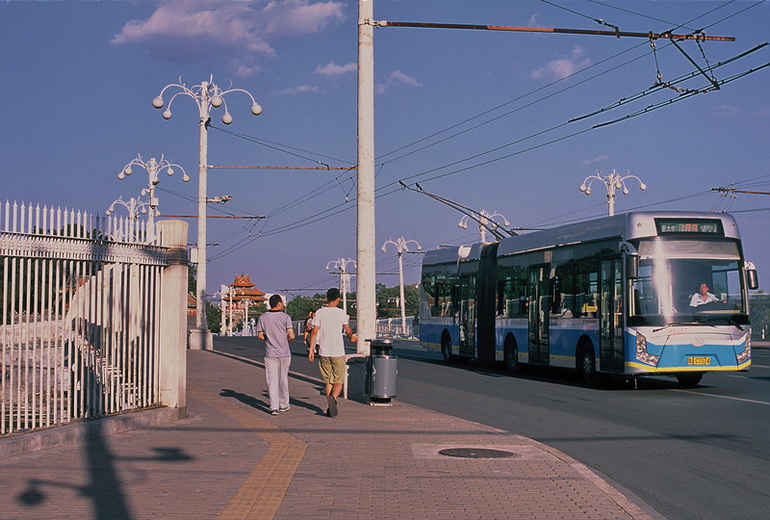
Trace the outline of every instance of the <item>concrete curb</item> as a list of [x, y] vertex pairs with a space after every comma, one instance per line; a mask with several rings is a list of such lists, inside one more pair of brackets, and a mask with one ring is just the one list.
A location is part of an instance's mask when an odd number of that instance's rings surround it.
[[152, 427], [185, 418], [187, 414], [186, 408], [174, 408], [160, 407], [152, 409], [133, 412], [61, 426], [57, 426], [38, 431], [21, 433], [0, 439], [0, 459], [6, 459], [17, 455], [34, 452], [79, 442], [90, 439], [133, 430]]

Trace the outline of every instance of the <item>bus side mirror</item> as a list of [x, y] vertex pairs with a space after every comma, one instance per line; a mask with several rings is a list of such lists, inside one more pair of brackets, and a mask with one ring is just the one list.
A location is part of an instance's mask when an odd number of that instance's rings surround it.
[[638, 278], [639, 270], [639, 256], [636, 254], [630, 254], [625, 256], [626, 272], [627, 278]]
[[757, 290], [759, 287], [758, 275], [756, 269], [747, 269], [747, 274], [748, 290]]

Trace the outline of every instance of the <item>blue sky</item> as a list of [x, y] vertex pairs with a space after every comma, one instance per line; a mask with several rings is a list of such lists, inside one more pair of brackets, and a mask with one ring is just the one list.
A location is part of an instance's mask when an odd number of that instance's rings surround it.
[[[770, 1], [373, 0], [376, 20], [613, 30], [690, 33], [701, 28], [707, 35], [736, 37], [736, 42], [680, 42], [681, 51], [664, 39], [653, 50], [646, 39], [556, 34], [386, 27], [375, 30], [375, 119], [378, 247], [390, 238], [414, 239], [425, 248], [476, 241], [477, 231], [457, 227], [461, 214], [425, 196], [397, 187], [400, 180], [478, 210], [503, 214], [514, 227], [545, 227], [607, 214], [606, 188], [595, 183], [590, 197], [577, 189], [589, 175], [634, 174], [648, 186], [644, 192], [629, 178], [629, 195], [617, 195], [616, 213], [638, 208], [733, 211], [742, 229], [747, 257], [758, 265], [764, 291], [770, 289], [770, 246], [767, 239], [770, 199], [765, 195], [720, 196], [712, 187], [770, 192], [770, 97], [767, 92], [770, 68], [739, 76], [770, 61], [770, 45], [712, 70], [720, 89], [686, 96], [686, 92], [711, 85], [689, 60], [704, 68], [728, 60], [770, 40]], [[163, 156], [184, 167], [193, 180], [185, 184], [179, 175], [162, 178], [158, 195], [162, 214], [196, 214], [198, 143], [197, 108], [190, 98], [178, 97], [168, 122], [150, 104], [163, 87], [182, 78], [192, 87], [213, 76], [216, 84], [249, 90], [265, 110], [258, 118], [249, 114], [250, 100], [234, 92], [226, 98], [234, 124], [221, 124], [222, 109], [212, 111], [208, 163], [219, 165], [352, 167], [356, 159], [356, 103], [357, 1], [208, 1], [0, 2], [0, 66], [5, 78], [4, 124], [0, 130], [0, 163], [6, 199], [104, 212], [116, 198], [136, 197], [148, 181], [143, 170], [121, 181], [116, 176], [131, 159]], [[208, 196], [233, 195], [231, 203], [211, 206], [209, 215], [266, 216], [265, 220], [211, 219], [209, 223], [209, 294], [243, 271], [265, 292], [319, 290], [337, 283], [325, 268], [331, 260], [355, 258], [355, 174], [338, 170], [227, 170], [209, 171]], [[378, 256], [378, 280], [391, 287], [399, 281], [393, 247]], [[407, 254], [406, 282], [417, 282], [419, 257]], [[659, 74], [682, 89], [651, 89]], [[607, 108], [623, 99], [621, 106], [573, 122], [569, 120]], [[191, 220], [190, 241], [195, 242], [195, 222]]]

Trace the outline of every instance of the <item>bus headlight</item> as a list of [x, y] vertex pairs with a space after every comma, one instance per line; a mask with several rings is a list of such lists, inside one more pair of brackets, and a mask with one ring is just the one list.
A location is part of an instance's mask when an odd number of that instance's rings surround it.
[[746, 341], [744, 350], [736, 356], [738, 364], [742, 364], [750, 358], [751, 352], [751, 338], [747, 336], [747, 340]]
[[636, 339], [636, 359], [640, 362], [653, 366], [657, 366], [660, 356], [651, 354], [647, 350], [647, 345], [646, 338], [641, 334], [637, 332]]

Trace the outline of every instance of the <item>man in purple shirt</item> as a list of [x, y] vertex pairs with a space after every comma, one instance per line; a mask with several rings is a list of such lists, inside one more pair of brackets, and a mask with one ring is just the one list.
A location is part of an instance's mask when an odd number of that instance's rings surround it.
[[266, 351], [264, 360], [266, 379], [272, 415], [278, 415], [278, 413], [288, 411], [290, 407], [289, 399], [288, 376], [291, 360], [291, 353], [288, 342], [295, 338], [291, 317], [284, 312], [285, 305], [280, 295], [274, 294], [269, 299], [270, 310], [260, 316], [257, 326], [257, 338], [266, 340]]

